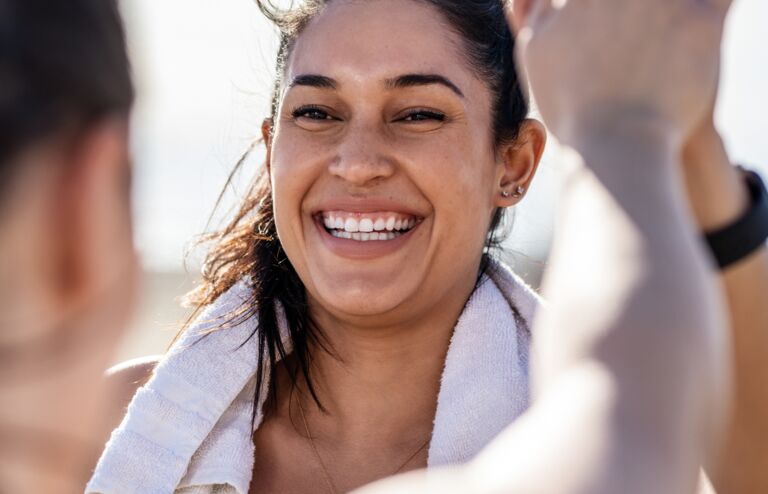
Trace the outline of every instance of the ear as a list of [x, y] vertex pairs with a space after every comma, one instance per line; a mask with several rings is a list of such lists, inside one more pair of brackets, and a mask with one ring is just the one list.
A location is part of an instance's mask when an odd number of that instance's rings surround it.
[[57, 235], [53, 240], [59, 245], [56, 258], [60, 299], [76, 306], [90, 302], [118, 284], [124, 284], [128, 294], [133, 290], [137, 268], [136, 256], [133, 247], [130, 202], [130, 170], [128, 158], [128, 124], [125, 118], [113, 118], [95, 124], [78, 135], [63, 154], [63, 163], [58, 195], [52, 203], [51, 218], [55, 221], [49, 229]]
[[265, 164], [267, 171], [267, 173], [271, 175], [271, 146], [273, 127], [273, 122], [272, 118], [265, 118], [262, 123], [262, 136], [266, 149], [266, 153]]
[[546, 130], [542, 123], [533, 119], [527, 119], [522, 123], [517, 139], [512, 143], [505, 145], [501, 148], [495, 187], [495, 193], [494, 206], [504, 208], [509, 207], [518, 203], [529, 189], [543, 154], [547, 138]]

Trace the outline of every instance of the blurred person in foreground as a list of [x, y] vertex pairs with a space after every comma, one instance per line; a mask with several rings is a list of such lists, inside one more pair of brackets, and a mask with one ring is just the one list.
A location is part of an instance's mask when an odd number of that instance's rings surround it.
[[0, 0], [0, 493], [80, 493], [100, 450], [105, 404], [114, 400], [102, 379], [128, 319], [138, 270], [133, 248], [129, 199], [130, 173], [127, 148], [128, 116], [133, 97], [122, 24], [114, 0]]
[[[157, 492], [214, 493], [345, 492], [392, 473], [425, 468], [429, 470], [374, 487], [382, 492], [689, 493], [695, 490], [703, 464], [724, 492], [760, 492], [764, 446], [766, 398], [758, 377], [765, 376], [766, 309], [754, 303], [754, 293], [766, 293], [766, 251], [759, 243], [723, 274], [733, 325], [736, 389], [732, 422], [727, 422], [729, 348], [718, 276], [699, 236], [736, 220], [751, 208], [744, 178], [730, 165], [712, 124], [723, 22], [730, 2], [722, 0], [571, 0], [556, 7], [549, 1], [534, 2], [531, 16], [521, 23], [519, 48], [542, 114], [551, 131], [579, 157], [566, 178], [552, 259], [543, 290], [552, 307], [532, 320], [538, 300], [509, 270], [490, 259], [500, 214], [522, 201], [536, 171], [546, 136], [540, 124], [530, 118], [513, 63], [513, 40], [502, 1], [400, 0], [312, 0], [287, 13], [257, 2], [282, 31], [272, 115], [262, 127], [268, 155], [250, 195], [211, 253], [199, 299], [203, 315], [185, 331], [135, 397], [121, 426], [113, 433], [87, 490], [100, 493]], [[530, 335], [534, 401], [527, 413]], [[441, 473], [441, 468], [467, 461], [469, 466]], [[718, 454], [722, 429], [726, 447]]]

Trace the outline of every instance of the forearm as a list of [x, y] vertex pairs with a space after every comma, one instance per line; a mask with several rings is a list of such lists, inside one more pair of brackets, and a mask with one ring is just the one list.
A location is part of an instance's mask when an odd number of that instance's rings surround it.
[[[734, 492], [745, 493], [768, 492], [768, 447], [768, 392], [765, 384], [768, 380], [768, 305], [764, 302], [768, 289], [768, 249], [764, 247], [748, 258], [728, 268], [720, 275], [727, 297], [732, 339], [734, 390], [730, 422], [725, 435], [719, 463], [708, 468], [717, 491], [723, 494]], [[684, 168], [689, 199], [700, 229], [707, 231], [729, 224], [743, 214], [748, 206], [748, 196], [742, 179], [730, 162], [719, 137], [713, 127], [703, 130], [684, 154]]]
[[[581, 457], [577, 461], [593, 472], [575, 471], [574, 483], [590, 479], [600, 492], [684, 492], [696, 482], [696, 463], [711, 445], [712, 438], [703, 436], [712, 430], [716, 400], [720, 386], [715, 382], [722, 374], [717, 372], [720, 326], [719, 300], [702, 250], [684, 205], [673, 146], [635, 129], [626, 133], [608, 128], [579, 147], [588, 167], [575, 171], [564, 191], [550, 266], [543, 290], [553, 306], [535, 328], [537, 393], [543, 397], [563, 379], [589, 365], [602, 369], [607, 376], [584, 399], [596, 399], [605, 405], [591, 410], [579, 433], [584, 439], [604, 437], [605, 443], [593, 451], [593, 462]], [[578, 492], [587, 485], [563, 485], [563, 492]]]
[[730, 421], [727, 428], [719, 464], [712, 469], [712, 481], [718, 493], [768, 493], [768, 446], [768, 373], [768, 305], [765, 300], [768, 293], [768, 251], [764, 248], [752, 256], [727, 270], [722, 277], [726, 290], [730, 314], [733, 355], [734, 395]]
[[689, 204], [696, 223], [701, 232], [714, 231], [731, 223], [745, 213], [749, 203], [749, 197], [743, 179], [730, 161], [721, 139], [713, 125], [706, 125], [693, 136], [682, 152], [682, 171]]

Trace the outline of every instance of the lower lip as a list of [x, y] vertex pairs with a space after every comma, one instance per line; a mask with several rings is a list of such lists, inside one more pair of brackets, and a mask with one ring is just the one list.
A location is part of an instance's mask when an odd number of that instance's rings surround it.
[[421, 225], [420, 223], [407, 232], [398, 236], [391, 240], [362, 241], [333, 237], [320, 222], [316, 220], [315, 225], [318, 230], [323, 243], [329, 250], [338, 256], [353, 259], [371, 259], [385, 256], [393, 253], [401, 249], [410, 240]]

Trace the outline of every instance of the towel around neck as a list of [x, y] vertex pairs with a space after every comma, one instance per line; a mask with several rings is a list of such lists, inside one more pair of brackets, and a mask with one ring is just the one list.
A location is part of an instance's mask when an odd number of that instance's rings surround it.
[[[242, 282], [229, 290], [205, 311], [158, 365], [151, 380], [136, 393], [121, 424], [113, 433], [86, 488], [86, 493], [118, 494], [179, 493], [247, 494], [251, 481], [254, 453], [251, 422], [252, 402], [256, 368], [256, 338], [245, 339], [255, 330], [255, 318], [250, 318], [230, 328], [199, 337], [222, 322], [223, 317], [242, 306], [248, 295], [248, 287]], [[504, 265], [494, 263], [469, 300], [454, 329], [443, 371], [428, 459], [429, 467], [467, 462], [529, 406], [528, 375], [529, 329], [541, 299]], [[263, 420], [261, 400], [257, 409], [255, 427]]]

